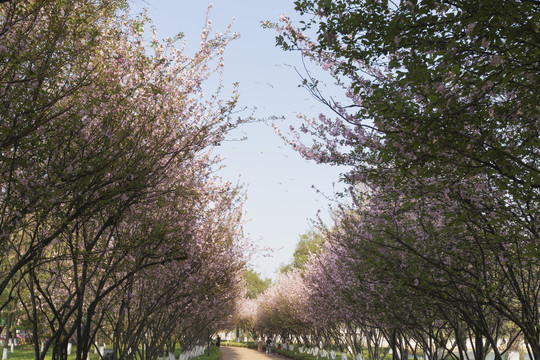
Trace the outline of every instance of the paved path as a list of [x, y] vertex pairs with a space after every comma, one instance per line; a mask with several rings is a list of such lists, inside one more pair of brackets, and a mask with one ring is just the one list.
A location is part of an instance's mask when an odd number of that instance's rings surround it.
[[286, 359], [286, 358], [276, 354], [272, 354], [268, 355], [263, 352], [258, 352], [257, 350], [245, 348], [237, 347], [223, 347], [223, 345], [220, 349], [221, 354], [220, 356], [220, 360], [251, 360]]

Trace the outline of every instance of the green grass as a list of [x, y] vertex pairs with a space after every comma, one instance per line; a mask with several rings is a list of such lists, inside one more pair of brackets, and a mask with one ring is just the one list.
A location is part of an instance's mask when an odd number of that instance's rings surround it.
[[[297, 347], [295, 347], [295, 351], [291, 351], [282, 349], [278, 350], [279, 349], [273, 349], [273, 352], [277, 353], [290, 359], [297, 360], [314, 360], [319, 359], [319, 358], [307, 353], [299, 353]], [[341, 360], [341, 353], [337, 351], [336, 360]], [[354, 360], [350, 354], [348, 354], [347, 359], [350, 360]], [[327, 359], [331, 359], [329, 355]]]
[[[313, 360], [320, 359], [320, 357], [316, 357], [312, 355], [305, 353], [299, 353], [297, 345], [295, 347], [295, 351], [273, 349], [273, 352], [277, 353], [288, 358], [295, 360]], [[364, 350], [363, 359], [369, 359], [369, 355], [367, 350]], [[383, 360], [392, 360], [392, 355], [390, 354], [386, 354]], [[341, 360], [341, 354], [338, 350], [336, 353], [336, 360]], [[347, 360], [354, 360], [351, 354], [347, 354]], [[328, 359], [331, 359], [329, 354]], [[417, 354], [417, 356], [421, 356]]]
[[[8, 349], [8, 360], [13, 359], [27, 360], [31, 360], [35, 359], [34, 349], [33, 345], [25, 345], [23, 346], [18, 346], [14, 347], [14, 352], [12, 353]], [[90, 357], [91, 360], [100, 360], [99, 354], [94, 354], [92, 350]], [[68, 359], [76, 359], [76, 349], [74, 346], [72, 349], [72, 355], [68, 356]], [[53, 355], [46, 355], [45, 358], [47, 360], [51, 360]], [[3, 352], [3, 348], [1, 348]]]
[[210, 356], [207, 355], [207, 352], [204, 353], [206, 354], [196, 357], [192, 358], [192, 360], [219, 360], [220, 356], [220, 349], [214, 346], [211, 346], [210, 351]]
[[274, 349], [273, 352], [277, 353], [290, 359], [297, 360], [315, 360], [318, 358], [306, 353], [300, 353], [287, 350], [282, 350]]
[[[8, 349], [8, 360], [14, 359], [21, 360], [34, 360], [35, 358], [34, 349], [32, 345], [25, 345], [23, 346], [18, 346], [14, 348], [14, 352], [12, 354]], [[219, 360], [220, 352], [219, 354], [219, 349], [212, 345], [210, 355], [209, 357], [205, 351], [205, 354], [192, 359], [203, 360]], [[99, 354], [94, 354], [92, 349], [90, 356], [90, 360], [100, 360]], [[68, 360], [76, 359], [76, 349], [74, 346], [72, 349], [72, 355], [68, 356]], [[52, 355], [46, 355], [45, 360], [52, 360]], [[178, 348], [175, 353], [177, 359], [181, 351]], [[0, 355], [3, 350], [3, 348], [0, 348]]]
[[[291, 351], [282, 349], [278, 350], [279, 349], [273, 349], [272, 351], [288, 358], [295, 360], [312, 360], [321, 359], [321, 357], [317, 357], [306, 353], [298, 353], [298, 346], [295, 346], [295, 351]], [[336, 354], [336, 360], [341, 360], [341, 352], [337, 351]], [[351, 354], [347, 354], [347, 360], [355, 360]], [[366, 349], [363, 357], [365, 360], [369, 358], [368, 354]], [[384, 360], [391, 360], [391, 354], [389, 358], [388, 353]], [[331, 359], [329, 354], [327, 359]]]

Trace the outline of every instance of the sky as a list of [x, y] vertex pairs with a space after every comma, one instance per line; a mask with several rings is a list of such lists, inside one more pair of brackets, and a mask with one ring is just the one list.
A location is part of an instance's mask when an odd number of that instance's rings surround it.
[[[305, 161], [278, 136], [269, 121], [243, 125], [232, 133], [229, 141], [224, 142], [217, 150], [226, 167], [217, 174], [227, 180], [243, 183], [248, 193], [244, 209], [247, 217], [243, 232], [253, 240], [257, 249], [249, 265], [264, 277], [275, 279], [277, 267], [290, 261], [299, 236], [309, 230], [319, 210], [323, 220], [329, 221], [329, 208], [334, 191], [342, 188], [338, 181], [344, 169]], [[239, 83], [239, 108], [249, 108], [239, 116], [249, 116], [252, 112], [256, 118], [283, 117], [275, 122], [278, 127], [285, 131], [291, 124], [298, 125], [297, 113], [313, 116], [329, 111], [310, 96], [306, 90], [298, 86], [301, 80], [294, 68], [302, 69], [302, 59], [298, 53], [286, 52], [275, 46], [275, 30], [261, 28], [261, 21], [269, 20], [275, 22], [282, 13], [294, 19], [299, 17], [294, 10], [293, 0], [217, 0], [211, 1], [191, 0], [133, 0], [131, 12], [135, 14], [146, 8], [160, 39], [182, 32], [190, 45], [198, 46], [200, 32], [205, 22], [207, 5], [213, 4], [210, 15], [214, 32], [223, 32], [228, 24], [234, 20], [232, 31], [239, 33], [241, 37], [229, 45], [225, 53], [225, 69], [223, 75], [225, 84]]]

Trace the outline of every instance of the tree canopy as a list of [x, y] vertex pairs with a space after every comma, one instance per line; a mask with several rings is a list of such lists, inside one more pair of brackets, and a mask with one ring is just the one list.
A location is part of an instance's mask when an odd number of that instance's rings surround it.
[[272, 280], [268, 278], [262, 279], [260, 273], [259, 273], [252, 269], [247, 269], [244, 273], [244, 278], [246, 286], [246, 297], [252, 299], [256, 298], [258, 296], [271, 286]]
[[352, 170], [343, 175], [351, 187], [352, 204], [344, 204], [336, 211], [334, 228], [325, 235], [327, 244], [317, 262], [311, 263], [304, 279], [311, 294], [312, 321], [324, 327], [341, 318], [336, 330], [345, 324], [365, 330], [369, 339], [381, 331], [396, 357], [406, 349], [408, 338], [423, 347], [424, 353], [435, 354], [441, 349], [458, 358], [467, 356], [463, 329], [467, 329], [476, 359], [485, 357], [490, 348], [501, 359], [503, 350], [498, 347], [502, 329], [507, 342], [521, 335], [530, 354], [540, 358], [539, 331], [534, 325], [539, 321], [538, 287], [540, 283], [539, 221], [540, 199], [540, 118], [539, 114], [540, 4], [536, 1], [475, 1], [299, 0], [294, 3], [303, 20], [296, 24], [283, 14], [279, 23], [265, 23], [278, 31], [277, 44], [287, 51], [295, 51], [329, 73], [343, 93], [331, 93], [312, 73], [306, 61], [302, 86], [329, 108], [332, 116], [324, 113], [315, 118], [304, 117], [305, 123], [286, 140], [306, 158], [324, 163], [349, 165]]
[[311, 256], [318, 254], [321, 250], [324, 239], [321, 234], [315, 230], [310, 230], [305, 233], [299, 236], [299, 239], [296, 245], [292, 260], [289, 264], [285, 264], [280, 267], [279, 271], [283, 274], [287, 273], [295, 269], [304, 270], [305, 266], [309, 261]]
[[209, 79], [222, 73], [224, 48], [237, 37], [228, 26], [223, 32], [213, 34], [209, 18], [203, 25], [198, 48], [190, 55], [185, 54], [175, 38], [162, 40], [149, 31], [147, 15], [130, 16], [127, 2], [120, 0], [32, 1], [0, 1], [0, 225], [0, 310], [3, 316], [25, 318], [30, 321], [36, 359], [44, 359], [47, 353], [54, 359], [66, 359], [68, 342], [77, 341], [77, 359], [85, 359], [92, 345], [106, 340], [114, 345], [115, 359], [155, 358], [179, 344], [186, 350], [196, 346], [210, 332], [224, 327], [234, 309], [234, 297], [241, 292], [239, 274], [245, 262], [241, 249], [242, 192], [238, 187], [214, 177], [216, 159], [210, 152], [238, 122], [232, 115], [238, 98], [235, 90], [223, 97], [221, 79], [211, 87], [203, 86]]

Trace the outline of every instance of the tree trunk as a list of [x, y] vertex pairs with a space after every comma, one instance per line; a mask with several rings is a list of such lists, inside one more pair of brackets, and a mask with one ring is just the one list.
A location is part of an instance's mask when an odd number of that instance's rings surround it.
[[13, 316], [12, 312], [9, 312], [8, 315], [5, 328], [6, 330], [6, 338], [4, 346], [2, 359], [7, 359], [7, 358], [9, 343], [12, 338], [11, 334], [11, 330], [12, 316]]

